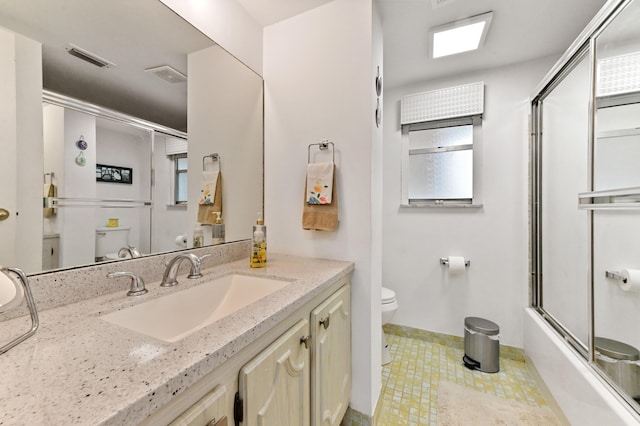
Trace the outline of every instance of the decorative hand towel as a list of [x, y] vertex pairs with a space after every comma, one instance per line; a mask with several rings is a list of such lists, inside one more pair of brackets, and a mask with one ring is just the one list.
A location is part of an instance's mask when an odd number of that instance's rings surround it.
[[324, 163], [311, 163], [307, 165], [306, 200], [306, 204], [321, 204], [319, 205], [331, 204], [332, 200], [334, 168], [334, 162], [326, 162]]
[[331, 204], [308, 204], [307, 202], [308, 188], [305, 188], [305, 199], [303, 205], [302, 227], [306, 230], [333, 231], [337, 230], [339, 220], [338, 217], [338, 197], [336, 183], [336, 171], [334, 166], [333, 171], [333, 177], [331, 182], [333, 195]]
[[199, 202], [198, 213], [198, 222], [202, 224], [215, 224], [216, 215], [213, 212], [222, 212], [222, 177], [218, 166], [214, 171], [207, 171], [203, 172], [201, 195]]
[[[44, 187], [44, 197], [51, 198], [52, 198], [56, 197], [57, 193], [56, 186], [53, 184], [45, 184]], [[48, 208], [44, 208], [43, 215], [44, 213], [44, 218], [48, 218], [52, 217], [56, 215], [56, 209], [54, 208], [50, 208], [46, 207]]]

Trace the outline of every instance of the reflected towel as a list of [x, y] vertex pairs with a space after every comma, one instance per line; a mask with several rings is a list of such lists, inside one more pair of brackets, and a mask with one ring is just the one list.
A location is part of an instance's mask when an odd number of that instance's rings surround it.
[[198, 222], [202, 224], [214, 224], [217, 216], [213, 213], [218, 212], [223, 213], [222, 196], [222, 179], [221, 172], [218, 172], [215, 187], [215, 192], [212, 197], [213, 201], [214, 199], [213, 204], [205, 204], [201, 203], [198, 207]]
[[333, 162], [326, 162], [324, 163], [312, 163], [307, 165], [307, 171], [306, 194], [305, 198], [307, 204], [319, 204], [323, 205], [332, 203], [333, 184], [334, 166]]
[[[44, 197], [51, 198], [56, 197], [57, 193], [56, 185], [52, 184], [45, 184], [44, 187]], [[54, 208], [44, 208], [43, 211], [44, 218], [50, 218], [56, 215], [56, 209]]]
[[199, 201], [199, 205], [212, 205], [215, 203], [215, 199], [218, 180], [219, 174], [219, 169], [215, 169], [217, 170], [205, 171], [202, 172], [201, 195]]
[[336, 183], [336, 171], [334, 166], [332, 183], [333, 195], [331, 204], [307, 204], [307, 189], [305, 186], [305, 199], [303, 205], [302, 227], [306, 230], [333, 231], [337, 230], [339, 220], [338, 217], [338, 199]]

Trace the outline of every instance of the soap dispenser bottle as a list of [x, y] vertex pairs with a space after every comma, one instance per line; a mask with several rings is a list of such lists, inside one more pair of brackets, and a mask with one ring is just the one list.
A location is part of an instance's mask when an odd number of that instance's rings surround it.
[[203, 246], [204, 240], [204, 236], [203, 231], [201, 225], [197, 224], [194, 230], [193, 235], [193, 248], [198, 248]]
[[250, 258], [250, 266], [253, 268], [260, 268], [266, 266], [267, 259], [266, 226], [264, 225], [262, 213], [258, 211], [257, 216], [257, 223], [253, 226], [252, 241], [252, 250]]
[[214, 212], [217, 216], [215, 223], [212, 227], [212, 245], [220, 244], [225, 242], [225, 225], [221, 217], [221, 212]]

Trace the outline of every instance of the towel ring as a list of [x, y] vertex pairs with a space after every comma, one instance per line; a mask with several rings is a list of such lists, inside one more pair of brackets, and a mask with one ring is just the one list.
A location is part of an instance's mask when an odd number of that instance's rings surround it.
[[211, 158], [213, 162], [221, 160], [220, 159], [220, 157], [218, 153], [214, 153], [207, 155], [203, 156], [202, 162], [203, 166], [202, 164], [203, 171], [205, 171], [205, 162], [206, 158]]
[[329, 145], [331, 145], [332, 155], [332, 160], [335, 165], [335, 148], [334, 143], [327, 140], [326, 140], [319, 143], [309, 144], [308, 147], [308, 164], [310, 164], [311, 163], [310, 158], [310, 151], [312, 146], [318, 146], [318, 148], [322, 151], [329, 149]]
[[25, 296], [30, 313], [32, 324], [30, 330], [6, 344], [0, 347], [0, 355], [1, 355], [33, 335], [34, 335], [39, 326], [39, 322], [38, 315], [34, 299], [31, 292], [28, 279], [22, 270], [17, 268], [4, 268], [0, 268], [0, 273], [8, 274], [9, 271], [17, 275], [24, 289]]

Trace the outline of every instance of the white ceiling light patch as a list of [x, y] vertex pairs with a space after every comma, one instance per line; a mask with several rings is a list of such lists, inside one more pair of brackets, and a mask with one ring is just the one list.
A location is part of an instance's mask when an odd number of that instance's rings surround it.
[[489, 12], [483, 14], [450, 23], [430, 29], [430, 45], [433, 58], [437, 58], [474, 50], [478, 49], [483, 45], [491, 22], [493, 17], [493, 12]]

